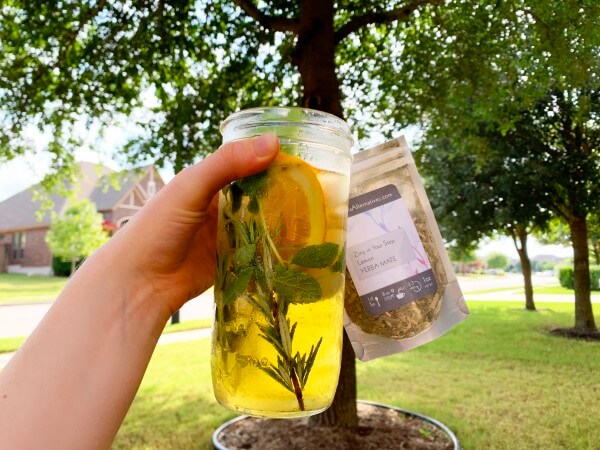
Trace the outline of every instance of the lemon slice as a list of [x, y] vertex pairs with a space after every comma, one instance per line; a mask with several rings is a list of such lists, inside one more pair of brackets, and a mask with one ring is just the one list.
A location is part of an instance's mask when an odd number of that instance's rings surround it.
[[325, 239], [327, 222], [324, 193], [315, 173], [316, 169], [296, 156], [280, 153], [269, 169], [266, 189], [261, 202], [261, 207], [266, 220], [267, 227], [280, 255], [286, 260], [292, 257], [299, 250], [309, 245], [321, 244]]

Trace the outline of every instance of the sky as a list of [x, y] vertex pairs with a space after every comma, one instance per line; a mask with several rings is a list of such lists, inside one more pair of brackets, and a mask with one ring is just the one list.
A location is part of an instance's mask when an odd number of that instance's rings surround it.
[[[50, 162], [49, 156], [43, 152], [39, 152], [33, 155], [29, 154], [4, 164], [0, 164], [0, 202], [40, 181], [48, 169]], [[112, 160], [111, 155], [114, 149], [121, 147], [136, 130], [131, 126], [113, 127], [101, 137], [94, 128], [85, 128], [84, 145], [76, 153], [76, 160], [103, 164], [115, 170], [122, 169]], [[476, 254], [485, 261], [487, 255], [494, 252], [502, 253], [512, 259], [518, 259], [518, 255], [511, 239], [507, 237], [502, 237], [482, 242]], [[529, 257], [534, 257], [540, 255], [554, 255], [564, 257], [572, 256], [572, 248], [553, 245], [549, 246], [542, 245], [533, 238], [529, 238], [528, 247]], [[36, 129], [32, 129], [29, 134], [36, 147], [41, 149], [50, 138]], [[405, 130], [405, 135], [410, 146], [418, 136], [418, 130], [413, 128]], [[167, 182], [174, 176], [172, 168], [160, 169], [161, 177]], [[373, 141], [369, 143], [374, 145], [378, 142]], [[83, 124], [79, 128], [84, 129]], [[383, 143], [383, 137], [380, 138]]]
[[[83, 139], [83, 145], [76, 152], [76, 160], [95, 163], [100, 163], [114, 170], [123, 169], [112, 158], [113, 151], [123, 146], [132, 135], [137, 132], [134, 125], [124, 125], [120, 127], [112, 127], [101, 136], [97, 126], [88, 127], [83, 124], [76, 125], [77, 131]], [[0, 202], [39, 182], [48, 171], [51, 160], [48, 154], [42, 150], [16, 158], [8, 163], [0, 164]], [[27, 130], [27, 135], [36, 149], [43, 149], [50, 139], [48, 135], [41, 132], [33, 127]], [[172, 167], [158, 170], [166, 183], [174, 176]]]

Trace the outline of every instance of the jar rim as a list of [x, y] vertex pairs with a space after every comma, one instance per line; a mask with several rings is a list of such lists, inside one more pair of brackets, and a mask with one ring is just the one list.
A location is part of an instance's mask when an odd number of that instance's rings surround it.
[[[293, 106], [289, 107], [277, 106], [267, 106], [263, 107], [257, 107], [241, 110], [230, 115], [221, 123], [220, 128], [221, 135], [225, 136], [225, 130], [235, 123], [236, 125], [236, 130], [240, 130], [260, 125], [284, 126], [293, 124], [299, 127], [316, 127], [321, 130], [337, 135], [342, 138], [347, 139], [351, 148], [354, 143], [354, 141], [349, 124], [342, 119], [332, 114], [314, 109]], [[291, 121], [288, 117], [291, 111], [296, 111], [305, 114], [301, 119], [295, 118]]]

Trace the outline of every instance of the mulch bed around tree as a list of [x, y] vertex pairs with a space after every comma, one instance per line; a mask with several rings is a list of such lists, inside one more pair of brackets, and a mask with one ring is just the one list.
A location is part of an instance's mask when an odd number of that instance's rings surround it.
[[315, 449], [348, 450], [375, 450], [400, 449], [423, 450], [451, 450], [455, 447], [449, 435], [426, 420], [405, 414], [394, 409], [358, 402], [359, 425], [356, 430], [327, 427], [308, 427], [308, 418], [296, 419], [273, 419], [245, 418], [229, 425], [218, 436], [219, 443], [230, 450], [296, 450]]
[[549, 331], [550, 333], [557, 336], [578, 339], [589, 341], [600, 341], [600, 331], [594, 331], [596, 332], [588, 331], [583, 331], [571, 328], [554, 328]]

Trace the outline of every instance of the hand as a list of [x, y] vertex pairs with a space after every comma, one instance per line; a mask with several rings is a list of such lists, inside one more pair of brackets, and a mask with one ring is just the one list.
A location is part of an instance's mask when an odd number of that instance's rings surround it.
[[181, 172], [79, 269], [62, 291], [40, 324], [19, 351], [0, 373], [0, 432], [3, 448], [109, 448], [138, 388], [157, 341], [169, 316], [187, 301], [209, 287], [213, 282], [215, 267], [217, 208], [217, 193], [227, 183], [263, 170], [275, 159], [280, 147], [274, 133], [227, 144], [198, 164]]
[[109, 263], [125, 272], [131, 286], [146, 290], [166, 305], [170, 314], [176, 311], [188, 300], [198, 295], [213, 285], [215, 270], [218, 191], [232, 181], [263, 170], [275, 159], [279, 149], [279, 143], [275, 135], [271, 133], [256, 138], [237, 141], [226, 144], [201, 162], [182, 171], [164, 188], [122, 229], [118, 231], [104, 251], [109, 252], [115, 261]]

